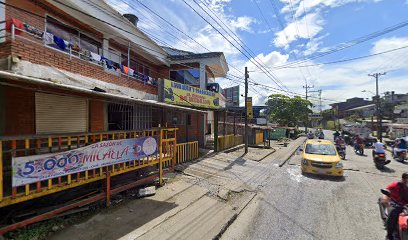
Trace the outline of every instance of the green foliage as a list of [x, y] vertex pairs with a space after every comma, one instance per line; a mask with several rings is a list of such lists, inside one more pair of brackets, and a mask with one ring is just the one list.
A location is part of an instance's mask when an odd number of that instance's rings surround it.
[[332, 109], [325, 109], [327, 110], [323, 110], [321, 113], [323, 119], [321, 120], [325, 121], [334, 120], [335, 114], [334, 110]]
[[353, 114], [353, 115], [347, 117], [346, 119], [347, 121], [355, 123], [356, 122], [359, 120], [359, 116], [357, 114]]
[[332, 130], [336, 130], [336, 129], [335, 125], [336, 127], [335, 121], [330, 121], [332, 120], [328, 121], [327, 122], [325, 127], [324, 125], [325, 129]]
[[309, 101], [304, 99], [298, 96], [292, 97], [293, 98], [284, 95], [278, 94], [274, 94], [269, 96], [266, 104], [269, 108], [266, 112], [267, 116], [269, 116], [269, 120], [276, 123], [289, 126], [297, 126], [299, 122], [304, 123], [308, 120], [308, 114], [312, 112], [311, 107], [314, 105]]

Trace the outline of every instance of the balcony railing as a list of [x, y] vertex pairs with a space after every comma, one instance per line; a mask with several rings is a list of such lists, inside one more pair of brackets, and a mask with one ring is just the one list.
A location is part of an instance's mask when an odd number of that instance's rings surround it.
[[[84, 51], [76, 49], [72, 44], [68, 44], [67, 48], [64, 50], [46, 44], [44, 40], [45, 32], [41, 32], [41, 30], [36, 29], [35, 32], [20, 28], [16, 27], [13, 23], [11, 26], [10, 33], [7, 33], [7, 29], [0, 29], [0, 33], [5, 32], [4, 36], [0, 36], [0, 40], [9, 36], [13, 42], [18, 38], [23, 39], [35, 44], [39, 44], [54, 50], [68, 55], [70, 59], [75, 58], [83, 60], [91, 64], [94, 64], [102, 67], [113, 74], [124, 77], [127, 77], [136, 81], [142, 82], [143, 84], [157, 86], [157, 79], [156, 79], [132, 69], [127, 66], [122, 65], [106, 58], [101, 55], [95, 54], [102, 58], [99, 60], [95, 60], [90, 53], [90, 51]], [[122, 62], [121, 55], [108, 49], [103, 48], [104, 55], [115, 56]], [[19, 35], [22, 32], [34, 39], [31, 39], [27, 37]], [[131, 58], [126, 61], [130, 62]], [[0, 24], [6, 22], [4, 21], [0, 23]], [[126, 67], [128, 69], [125, 72]], [[42, 40], [40, 42], [37, 40]]]

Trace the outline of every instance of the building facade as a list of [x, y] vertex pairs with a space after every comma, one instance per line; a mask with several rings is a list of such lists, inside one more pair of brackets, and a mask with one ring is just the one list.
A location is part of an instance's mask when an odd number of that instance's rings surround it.
[[[186, 73], [184, 79], [190, 84], [205, 89], [208, 82], [213, 82], [215, 77], [224, 76], [228, 68], [222, 53], [202, 55], [187, 59], [182, 59], [177, 55], [170, 55], [168, 50], [158, 45], [137, 27], [137, 18], [130, 14], [122, 16], [104, 1], [95, 0], [85, 1], [69, 1], [6, 0], [0, 11], [0, 21], [4, 21], [0, 49], [0, 109], [2, 118], [0, 120], [0, 136], [32, 135], [39, 134], [62, 134], [84, 132], [96, 132], [151, 129], [157, 127], [179, 127], [177, 138], [179, 142], [193, 141], [203, 139], [207, 110], [188, 106], [180, 106], [159, 101], [158, 83], [160, 79], [180, 80], [176, 73], [183, 69]], [[214, 63], [211, 57], [215, 57], [224, 61]]]

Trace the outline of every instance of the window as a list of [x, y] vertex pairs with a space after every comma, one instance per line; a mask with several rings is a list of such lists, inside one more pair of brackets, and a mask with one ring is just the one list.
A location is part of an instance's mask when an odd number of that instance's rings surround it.
[[102, 54], [102, 48], [101, 43], [81, 33], [80, 34], [80, 45], [79, 45], [82, 49], [86, 49], [87, 50], [98, 54]]
[[184, 113], [182, 112], [171, 111], [167, 112], [167, 122], [172, 125], [184, 125], [186, 123], [185, 119], [186, 117]]
[[191, 85], [199, 85], [200, 81], [200, 73], [199, 69], [190, 69], [188, 70], [182, 70], [170, 71], [170, 76], [171, 80], [181, 83]]
[[336, 151], [333, 145], [327, 144], [308, 144], [307, 143], [305, 152], [308, 154], [328, 155], [336, 155]]
[[117, 130], [137, 130], [152, 129], [152, 106], [133, 104], [120, 104], [112, 103], [108, 105], [108, 131]]
[[[56, 19], [49, 16], [47, 16], [46, 21], [46, 31], [64, 40], [69, 42], [73, 46], [77, 46], [83, 50], [87, 50], [99, 54], [102, 52], [102, 44], [98, 41], [84, 34], [77, 30], [62, 23]], [[52, 47], [58, 48], [57, 44], [47, 44]], [[65, 51], [69, 53], [69, 49], [68, 45]], [[72, 54], [76, 54], [75, 50]]]

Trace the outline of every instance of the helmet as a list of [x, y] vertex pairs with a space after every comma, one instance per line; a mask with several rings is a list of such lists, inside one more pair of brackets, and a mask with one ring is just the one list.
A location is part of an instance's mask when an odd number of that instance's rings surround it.
[[408, 179], [408, 172], [406, 172], [402, 174], [402, 179]]

